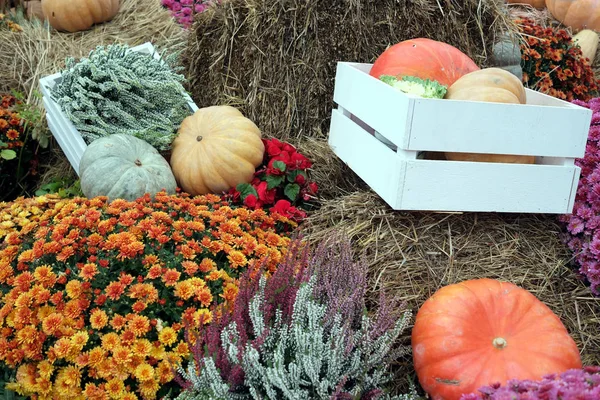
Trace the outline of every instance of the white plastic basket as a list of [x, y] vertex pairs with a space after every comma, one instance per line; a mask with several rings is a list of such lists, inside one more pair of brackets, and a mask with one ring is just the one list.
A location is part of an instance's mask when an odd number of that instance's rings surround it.
[[[59, 105], [51, 98], [51, 90], [55, 85], [61, 81], [61, 73], [57, 73], [40, 79], [40, 87], [43, 97], [43, 102], [46, 112], [46, 116], [49, 128], [61, 148], [75, 171], [79, 175], [79, 163], [87, 146], [81, 135], [62, 111]], [[153, 55], [154, 58], [159, 59], [160, 55], [155, 50], [154, 46], [149, 42], [131, 48], [131, 50]], [[199, 109], [188, 94], [186, 95], [190, 109], [193, 113]]]
[[[331, 149], [395, 210], [524, 212], [529, 213], [568, 213], [572, 211], [581, 168], [574, 165], [575, 159], [584, 156], [592, 112], [588, 109], [527, 89], [527, 105], [420, 98], [407, 95], [368, 75], [372, 65], [340, 62], [337, 68], [334, 99], [339, 108], [333, 110], [329, 138]], [[535, 164], [511, 164], [420, 159], [424, 151], [527, 155], [537, 156]]]

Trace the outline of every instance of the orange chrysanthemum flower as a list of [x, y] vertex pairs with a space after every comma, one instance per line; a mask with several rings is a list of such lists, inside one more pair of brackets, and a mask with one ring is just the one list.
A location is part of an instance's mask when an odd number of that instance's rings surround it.
[[143, 382], [145, 381], [152, 380], [154, 377], [154, 370], [152, 366], [146, 363], [142, 363], [135, 368], [135, 370], [134, 374], [137, 379]]
[[162, 344], [166, 346], [170, 346], [174, 344], [177, 340], [177, 334], [173, 328], [169, 327], [164, 327], [159, 333], [158, 338], [161, 344]]
[[90, 318], [90, 324], [93, 329], [99, 330], [103, 328], [107, 325], [108, 321], [108, 317], [105, 311], [104, 311], [100, 309], [96, 309], [92, 311]]

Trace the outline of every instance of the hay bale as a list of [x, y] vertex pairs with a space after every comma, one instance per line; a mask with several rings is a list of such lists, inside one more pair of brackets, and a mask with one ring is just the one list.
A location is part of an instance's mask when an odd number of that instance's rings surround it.
[[496, 36], [502, 31], [514, 29], [503, 0], [450, 0], [446, 1], [422, 0], [330, 0], [227, 0], [198, 16], [193, 26], [184, 62], [190, 82], [191, 95], [200, 107], [218, 104], [228, 104], [238, 107], [267, 134], [286, 140], [290, 137], [310, 136], [315, 137], [322, 136], [328, 131], [331, 112], [336, 63], [340, 61], [371, 62], [391, 44], [417, 37], [426, 37], [452, 44], [473, 58], [478, 65], [485, 66]]
[[184, 41], [184, 31], [161, 5], [159, 0], [123, 0], [118, 14], [113, 20], [107, 23], [96, 25], [90, 30], [74, 33], [60, 33], [37, 20], [19, 21], [24, 32], [10, 32], [0, 29], [0, 92], [19, 90], [29, 94], [38, 88], [39, 78], [57, 72], [64, 67], [65, 58], [69, 56], [78, 57], [85, 56], [98, 45], [104, 45], [117, 42], [134, 46], [150, 41], [162, 47], [167, 47]]
[[[350, 235], [353, 247], [358, 256], [365, 255], [369, 262], [371, 294], [374, 298], [381, 289], [403, 297], [415, 312], [426, 299], [442, 286], [465, 280], [484, 277], [509, 281], [530, 291], [553, 310], [559, 316], [578, 345], [585, 365], [600, 365], [600, 298], [595, 298], [569, 265], [571, 253], [558, 238], [561, 230], [554, 215], [497, 214], [493, 213], [438, 213], [394, 212], [375, 194], [368, 192], [357, 192], [339, 198], [325, 201], [320, 209], [309, 217], [302, 229], [309, 240], [322, 240], [341, 230]], [[409, 360], [404, 361], [400, 375], [410, 373], [412, 366]]]

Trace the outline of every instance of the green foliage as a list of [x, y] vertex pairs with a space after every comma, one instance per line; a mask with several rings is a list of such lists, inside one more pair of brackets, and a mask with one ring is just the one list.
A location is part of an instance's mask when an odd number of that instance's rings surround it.
[[162, 53], [160, 61], [150, 55], [130, 50], [127, 45], [116, 45], [100, 46], [90, 52], [89, 56], [77, 62], [72, 58], [66, 59], [66, 68], [62, 74], [62, 79], [52, 90], [52, 96], [89, 145], [93, 140], [112, 134], [125, 134], [132, 135], [146, 141], [158, 150], [168, 150], [177, 130], [184, 118], [191, 114], [187, 101], [186, 92], [182, 85], [185, 77], [175, 72], [179, 69], [174, 67], [177, 52], [166, 56]]
[[385, 75], [381, 75], [380, 80], [400, 91], [426, 98], [435, 98], [442, 99], [445, 95], [447, 91], [447, 87], [436, 81], [428, 79], [424, 80], [420, 78], [412, 76], [404, 76], [399, 79], [393, 76]]
[[75, 180], [71, 178], [55, 178], [50, 182], [46, 184], [41, 186], [35, 193], [36, 196], [42, 196], [48, 194], [58, 194], [62, 198], [84, 197], [82, 193], [79, 180]]
[[24, 127], [33, 140], [37, 140], [42, 148], [47, 148], [49, 143], [49, 137], [44, 123], [43, 122], [43, 112], [40, 106], [35, 105], [42, 102], [42, 94], [36, 90], [32, 92], [32, 98], [28, 101], [23, 93], [14, 90], [10, 93], [16, 98], [18, 102], [15, 106], [15, 110], [24, 121]]
[[0, 399], [5, 400], [24, 400], [28, 397], [23, 397], [12, 391], [5, 388], [5, 385], [10, 382], [14, 382], [16, 375], [16, 371], [7, 367], [3, 366], [0, 369]]

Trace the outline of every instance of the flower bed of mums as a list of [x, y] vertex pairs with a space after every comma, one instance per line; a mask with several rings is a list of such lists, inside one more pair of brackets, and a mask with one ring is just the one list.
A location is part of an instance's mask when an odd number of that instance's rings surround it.
[[[6, 386], [18, 393], [40, 399], [58, 398], [83, 399], [152, 399], [177, 392], [181, 389], [173, 380], [174, 368], [191, 352], [184, 338], [182, 326], [210, 322], [216, 304], [233, 303], [238, 290], [238, 275], [257, 262], [264, 262], [265, 268], [273, 270], [282, 257], [291, 239], [279, 233], [293, 227], [294, 223], [277, 214], [269, 215], [266, 211], [232, 207], [218, 196], [209, 195], [192, 198], [185, 194], [169, 195], [160, 192], [152, 200], [148, 195], [132, 202], [118, 200], [108, 203], [102, 198], [36, 202], [15, 213], [14, 204], [0, 205], [0, 220], [14, 224], [13, 230], [7, 230], [0, 248], [0, 289], [3, 295], [0, 304], [0, 362], [6, 371], [16, 370], [16, 380]], [[35, 212], [34, 222], [25, 222], [30, 209], [49, 206], [44, 212]]]

